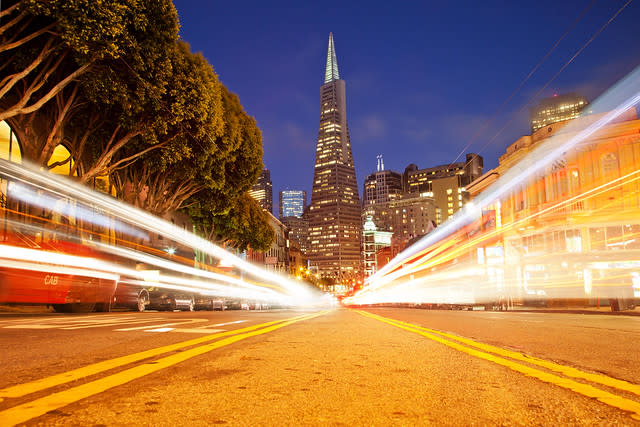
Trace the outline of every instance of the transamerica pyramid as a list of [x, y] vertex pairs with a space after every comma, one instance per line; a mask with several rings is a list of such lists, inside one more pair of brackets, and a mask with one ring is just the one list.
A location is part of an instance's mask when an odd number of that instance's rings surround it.
[[308, 213], [309, 227], [309, 249], [308, 254], [311, 267], [316, 268], [321, 277], [332, 279], [336, 285], [345, 284], [350, 286], [353, 280], [357, 278], [361, 269], [360, 231], [361, 225], [360, 204], [346, 115], [345, 81], [340, 79], [332, 32], [330, 32], [324, 82], [320, 90], [320, 118], [311, 201]]

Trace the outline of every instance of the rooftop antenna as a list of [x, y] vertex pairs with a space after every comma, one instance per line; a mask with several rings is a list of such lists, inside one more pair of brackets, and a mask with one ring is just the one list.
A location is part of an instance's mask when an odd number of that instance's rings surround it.
[[377, 171], [379, 172], [384, 170], [384, 166], [383, 159], [382, 155], [378, 155], [376, 156], [377, 160]]

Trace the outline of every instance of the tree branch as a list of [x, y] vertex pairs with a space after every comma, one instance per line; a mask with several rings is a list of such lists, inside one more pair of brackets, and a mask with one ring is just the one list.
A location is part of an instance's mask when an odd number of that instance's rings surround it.
[[0, 10], [0, 19], [5, 18], [3, 17], [7, 16], [12, 13], [19, 7], [22, 2], [23, 1], [19, 1], [15, 4], [3, 10]]
[[144, 150], [134, 154], [126, 158], [120, 160], [112, 164], [105, 168], [109, 173], [113, 173], [114, 171], [123, 169], [127, 167], [139, 159], [143, 155], [153, 150], [161, 148], [166, 143], [159, 143], [152, 146]]
[[49, 39], [45, 44], [42, 49], [40, 53], [32, 63], [27, 67], [20, 72], [12, 75], [6, 76], [0, 83], [0, 98], [4, 97], [5, 94], [15, 86], [15, 84], [32, 72], [37, 66], [41, 64], [45, 57], [48, 55], [54, 50], [51, 46], [53, 42], [53, 39]]
[[72, 160], [72, 156], [70, 154], [65, 160], [52, 163], [47, 166], [49, 170], [56, 168], [54, 167], [62, 166], [68, 163]]
[[[42, 97], [35, 103], [27, 107], [13, 107], [0, 113], [0, 121], [14, 116], [20, 114], [28, 114], [37, 110], [40, 108], [75, 79], [89, 68], [94, 62], [88, 62], [87, 64], [83, 65], [53, 87], [47, 94]], [[49, 72], [46, 77], [48, 78]], [[46, 81], [46, 78], [42, 81]], [[33, 89], [31, 93], [34, 93]], [[30, 98], [30, 94], [29, 94], [28, 98]]]
[[[57, 118], [50, 131], [44, 146], [42, 149], [39, 161], [39, 164], [44, 165], [47, 163], [51, 154], [55, 148], [60, 142], [60, 129], [72, 104], [76, 97], [78, 86], [75, 85], [69, 97], [62, 107], [62, 108], [58, 110]], [[60, 102], [64, 92], [61, 92], [55, 96]], [[79, 162], [77, 158], [75, 162]]]
[[19, 40], [12, 43], [7, 43], [0, 46], [0, 53], [19, 47], [25, 44], [31, 40], [45, 33], [50, 32], [48, 31], [56, 25], [51, 23], [50, 25], [30, 34]]

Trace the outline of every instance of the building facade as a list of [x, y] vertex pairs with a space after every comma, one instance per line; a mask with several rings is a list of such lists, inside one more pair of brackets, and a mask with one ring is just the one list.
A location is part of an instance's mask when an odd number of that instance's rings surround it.
[[320, 118], [311, 201], [308, 213], [309, 225], [309, 248], [308, 253], [310, 265], [322, 277], [337, 283], [353, 279], [359, 275], [361, 263], [360, 245], [361, 211], [346, 115], [346, 98], [345, 81], [340, 79], [332, 34], [330, 34], [325, 72], [325, 78], [320, 90]]
[[391, 246], [391, 239], [394, 232], [382, 231], [378, 230], [370, 215], [368, 216], [365, 221], [363, 228], [363, 254], [364, 276], [368, 277], [374, 274], [378, 271], [378, 265], [377, 254], [380, 249]]
[[403, 176], [404, 181], [403, 186], [408, 193], [421, 194], [433, 198], [435, 209], [435, 221], [438, 225], [445, 221], [463, 207], [468, 200], [468, 194], [465, 187], [483, 174], [483, 158], [476, 154], [468, 153], [465, 161], [423, 169], [418, 169], [416, 165], [412, 164], [407, 167]]
[[272, 182], [270, 176], [270, 171], [265, 168], [259, 177], [256, 183], [249, 192], [250, 195], [259, 202], [262, 208], [266, 210], [271, 214], [273, 213], [273, 197]]
[[555, 95], [552, 97], [542, 99], [537, 106], [530, 110], [530, 115], [531, 129], [532, 133], [551, 124], [566, 120], [577, 118], [588, 104], [587, 99], [579, 94], [572, 93], [561, 95]]
[[301, 218], [307, 205], [307, 193], [303, 190], [283, 190], [279, 192], [279, 214], [280, 218], [289, 217], [294, 217]]
[[[635, 111], [629, 110], [582, 142], [571, 148], [483, 210], [483, 214], [491, 217], [491, 240], [472, 248], [472, 259], [487, 271], [485, 288], [509, 301], [524, 304], [532, 303], [550, 306], [609, 306], [615, 311], [633, 307], [633, 300], [640, 302], [640, 220], [640, 122]], [[601, 118], [600, 114], [580, 117], [570, 122], [554, 123], [516, 140], [500, 158], [499, 166], [470, 185], [474, 198], [499, 177], [508, 174], [541, 145], [565, 141], [578, 135], [580, 131]]]
[[304, 217], [288, 216], [280, 219], [283, 224], [285, 224], [289, 232], [289, 239], [297, 244], [302, 254], [306, 256], [308, 252], [308, 237], [309, 221]]
[[382, 160], [382, 156], [378, 156], [378, 160], [377, 171], [367, 176], [364, 181], [363, 200], [363, 208], [365, 209], [371, 206], [388, 202], [398, 197], [402, 194], [402, 175], [396, 172], [389, 170], [385, 170]]
[[288, 240], [287, 235], [287, 227], [269, 212], [269, 224], [274, 232], [274, 240], [267, 251], [257, 251], [250, 248], [247, 251], [247, 260], [264, 267], [268, 270], [284, 273], [288, 271], [289, 267]]

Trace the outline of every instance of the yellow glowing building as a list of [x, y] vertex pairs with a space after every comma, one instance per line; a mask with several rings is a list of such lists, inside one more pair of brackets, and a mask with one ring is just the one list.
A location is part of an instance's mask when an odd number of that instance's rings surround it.
[[[488, 252], [494, 255], [492, 285], [515, 300], [553, 304], [610, 305], [613, 310], [632, 307], [634, 298], [640, 298], [640, 122], [634, 109], [629, 111], [562, 155], [485, 210], [495, 216], [494, 226], [500, 235], [500, 241], [478, 249], [478, 263], [488, 265]], [[551, 124], [514, 142], [500, 158], [499, 166], [478, 179], [469, 186], [470, 196], [475, 197], [492, 182], [518, 165], [519, 161], [553, 135], [558, 144], [576, 135], [578, 131], [599, 119], [603, 115], [588, 115], [572, 121], [572, 126], [564, 126], [569, 122]]]

